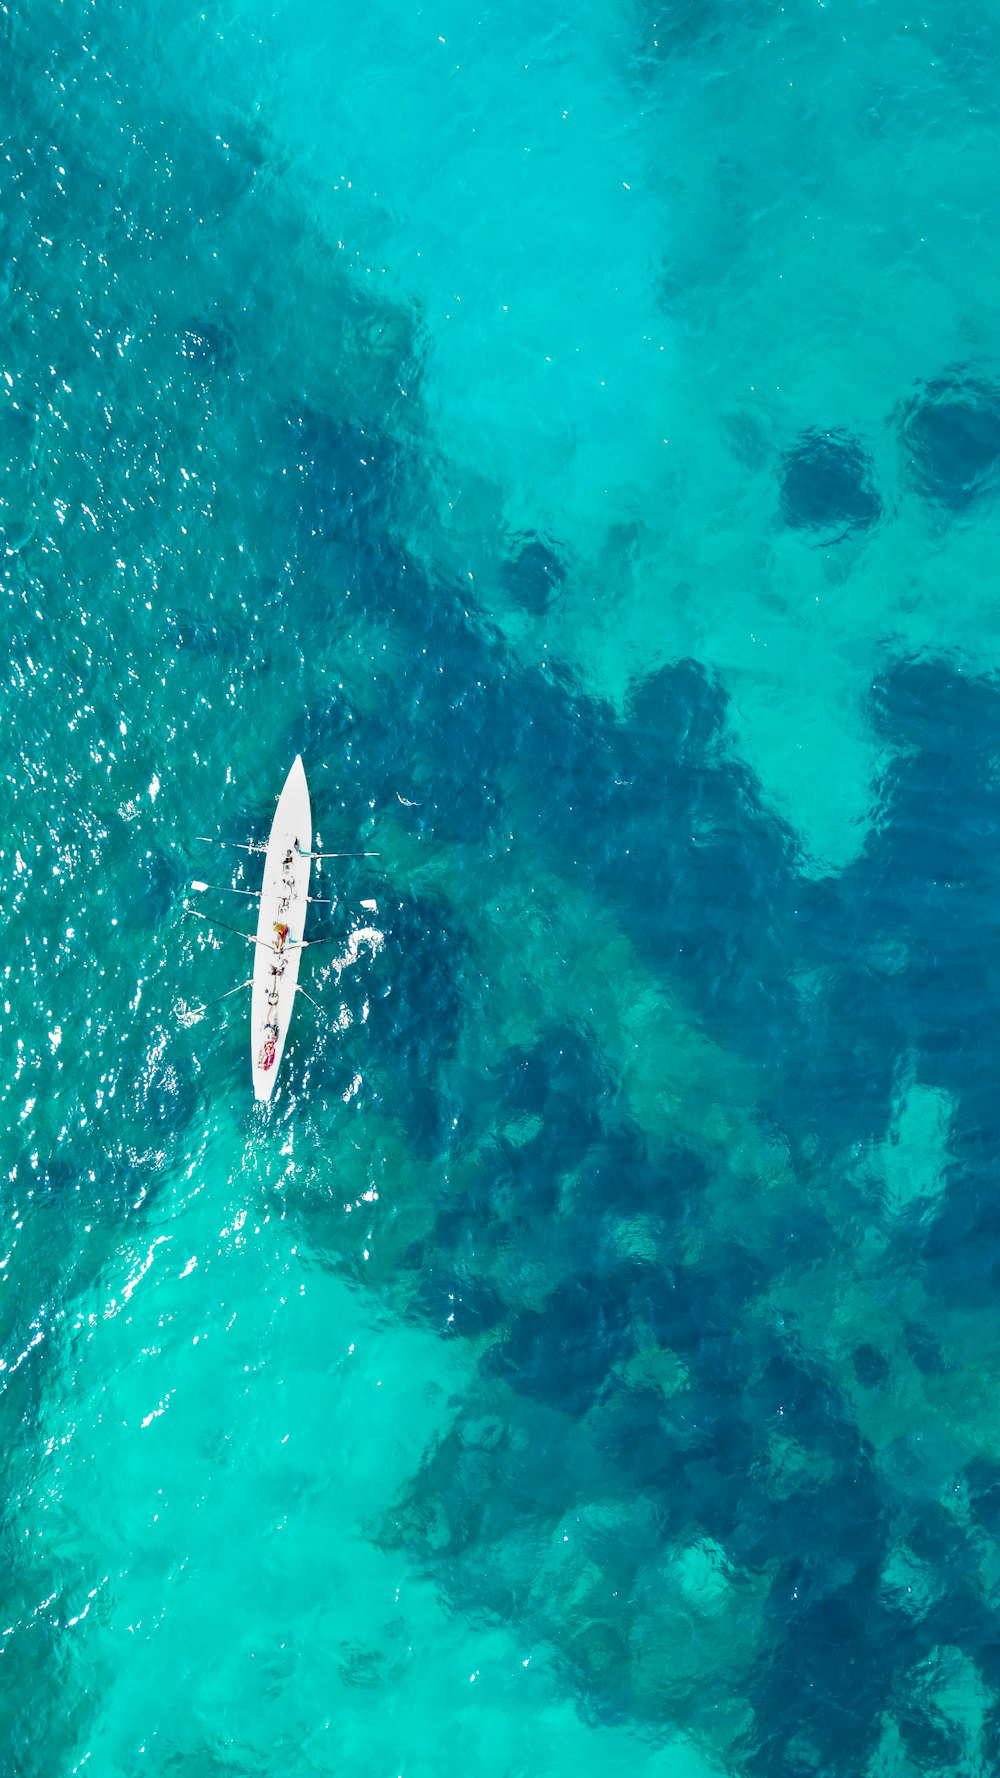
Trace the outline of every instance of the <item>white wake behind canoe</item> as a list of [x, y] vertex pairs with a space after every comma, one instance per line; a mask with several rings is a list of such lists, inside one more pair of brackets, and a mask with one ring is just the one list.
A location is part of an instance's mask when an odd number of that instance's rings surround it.
[[254, 959], [251, 1005], [251, 1060], [255, 1099], [267, 1102], [272, 1095], [294, 1004], [304, 931], [311, 863], [312, 827], [308, 787], [301, 757], [296, 756], [278, 802], [266, 849]]

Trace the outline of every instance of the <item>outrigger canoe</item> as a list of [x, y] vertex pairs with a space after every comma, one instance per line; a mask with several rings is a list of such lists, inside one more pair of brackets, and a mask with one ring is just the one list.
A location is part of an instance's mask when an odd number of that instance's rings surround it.
[[251, 1062], [255, 1099], [269, 1102], [273, 1092], [294, 1003], [303, 942], [311, 864], [312, 820], [308, 787], [302, 759], [296, 756], [280, 796], [267, 842], [254, 955], [251, 1003]]
[[[312, 852], [312, 819], [308, 788], [301, 756], [296, 756], [278, 801], [267, 844], [236, 842], [237, 849], [254, 854], [265, 853], [256, 937], [252, 938], [234, 926], [225, 928], [254, 946], [253, 976], [218, 998], [224, 1000], [251, 985], [251, 1067], [256, 1100], [266, 1102], [271, 1099], [297, 992], [312, 998], [297, 982], [301, 953], [305, 944], [337, 942], [336, 938], [304, 939], [311, 864], [314, 859], [375, 858], [376, 852]], [[185, 904], [184, 913], [213, 924], [211, 917]], [[195, 880], [191, 887], [200, 894], [221, 886]], [[199, 840], [226, 847], [234, 843], [200, 835]], [[232, 886], [231, 892], [255, 898], [255, 891]], [[371, 934], [351, 935], [351, 942]], [[374, 902], [363, 902], [362, 907], [375, 908]]]

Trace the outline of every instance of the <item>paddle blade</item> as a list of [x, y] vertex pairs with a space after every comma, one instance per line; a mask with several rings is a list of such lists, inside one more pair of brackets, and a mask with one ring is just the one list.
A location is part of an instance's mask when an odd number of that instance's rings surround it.
[[209, 885], [205, 882], [198, 880], [192, 880], [191, 884], [191, 888], [198, 893], [203, 893], [209, 891]]

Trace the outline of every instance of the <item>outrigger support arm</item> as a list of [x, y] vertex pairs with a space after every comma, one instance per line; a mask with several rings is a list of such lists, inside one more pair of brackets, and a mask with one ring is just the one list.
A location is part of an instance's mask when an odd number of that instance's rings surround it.
[[[229, 849], [239, 849], [252, 854], [264, 854], [267, 850], [266, 845], [256, 843], [226, 842], [210, 836], [193, 836], [200, 842], [213, 844]], [[299, 855], [312, 860], [330, 858], [357, 858], [380, 857], [379, 852], [321, 852], [303, 851], [295, 841], [295, 848]]]
[[363, 858], [380, 857], [380, 852], [303, 852], [296, 840], [296, 850], [300, 856], [314, 860], [330, 858], [350, 858], [354, 859]]
[[[212, 891], [233, 893], [259, 900], [259, 892], [231, 886], [209, 884], [200, 880], [192, 880], [191, 887], [195, 892], [202, 893]], [[332, 905], [332, 899], [307, 896], [305, 901]]]

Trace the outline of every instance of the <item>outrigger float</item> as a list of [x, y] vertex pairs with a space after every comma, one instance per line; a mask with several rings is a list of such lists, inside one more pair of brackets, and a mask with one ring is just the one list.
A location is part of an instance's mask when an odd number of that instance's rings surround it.
[[[306, 909], [312, 899], [308, 894], [312, 860], [321, 858], [376, 857], [377, 853], [312, 853], [312, 811], [302, 756], [296, 756], [279, 798], [266, 846], [252, 843], [237, 845], [237, 849], [265, 855], [256, 934], [254, 938], [232, 927], [226, 928], [255, 946], [253, 975], [228, 993], [251, 987], [251, 1067], [255, 1099], [267, 1103], [272, 1095], [297, 993], [309, 994], [297, 983], [301, 953], [307, 944], [329, 942], [304, 940]], [[212, 886], [196, 880], [191, 886], [198, 892], [208, 891]], [[188, 907], [185, 911], [199, 918], [209, 918]], [[253, 891], [234, 890], [230, 892], [253, 895]], [[208, 840], [222, 846], [228, 842]]]

